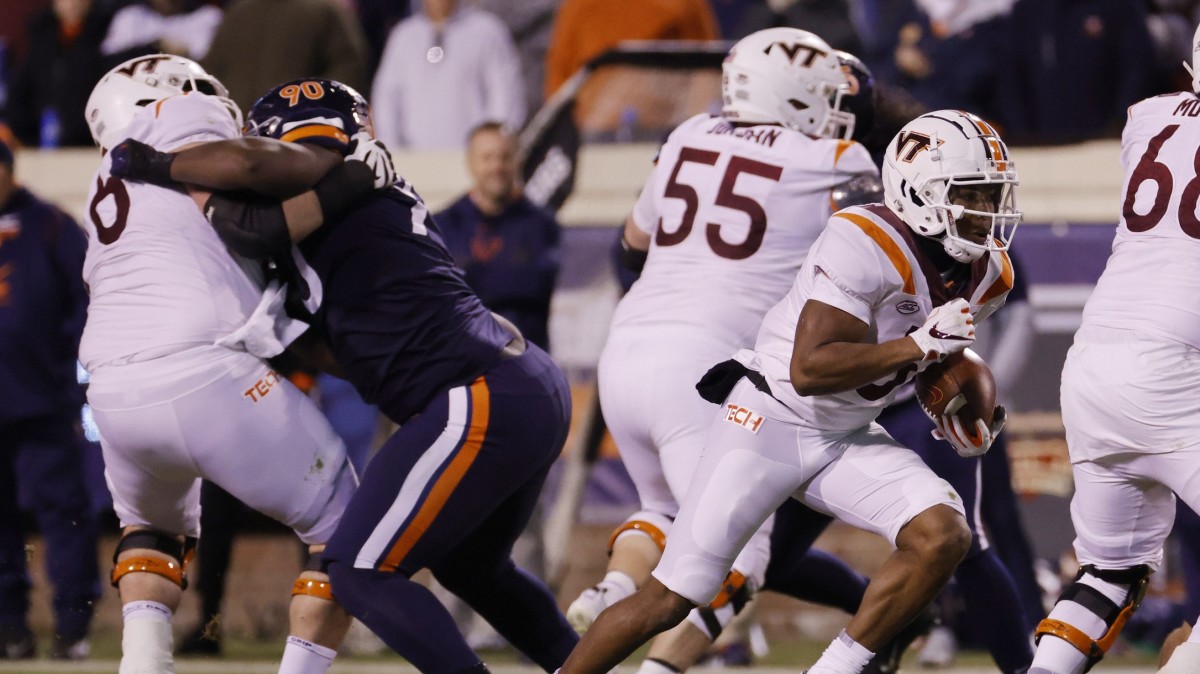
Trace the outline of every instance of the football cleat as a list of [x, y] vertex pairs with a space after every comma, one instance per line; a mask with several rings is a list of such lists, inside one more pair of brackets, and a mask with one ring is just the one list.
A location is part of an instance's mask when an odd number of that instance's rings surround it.
[[586, 590], [575, 600], [571, 603], [566, 612], [567, 621], [577, 633], [584, 634], [590, 627], [602, 611], [610, 605], [606, 600], [607, 591], [595, 586]]

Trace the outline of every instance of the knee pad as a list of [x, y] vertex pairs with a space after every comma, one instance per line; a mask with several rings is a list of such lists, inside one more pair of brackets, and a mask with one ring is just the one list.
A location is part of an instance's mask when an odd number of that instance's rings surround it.
[[[294, 583], [291, 595], [295, 596], [299, 595], [310, 596], [329, 601], [335, 601], [333, 596], [331, 583], [327, 580], [299, 577]], [[304, 571], [312, 571], [327, 574], [325, 561], [323, 560], [321, 552], [310, 552], [303, 567]]]
[[[187, 536], [183, 542], [178, 541], [176, 536], [161, 531], [150, 529], [143, 529], [124, 534], [113, 554], [114, 565], [110, 577], [112, 586], [117, 587], [120, 579], [130, 573], [142, 572], [155, 574], [168, 579], [183, 589], [187, 589], [186, 568], [194, 554], [197, 538]], [[133, 557], [118, 561], [120, 554], [126, 550], [147, 549], [156, 551], [174, 558], [168, 561], [149, 556]]]
[[615, 529], [609, 540], [608, 551], [611, 556], [616, 541], [626, 536], [641, 535], [649, 537], [658, 547], [661, 552], [665, 548], [666, 538], [672, 525], [673, 519], [662, 514], [649, 511], [640, 511], [635, 513]]
[[[1039, 642], [1043, 636], [1050, 635], [1062, 639], [1086, 656], [1087, 662], [1084, 672], [1088, 671], [1103, 658], [1145, 595], [1151, 570], [1148, 565], [1139, 565], [1128, 569], [1112, 570], [1101, 570], [1092, 565], [1083, 565], [1074, 582], [1060, 595], [1059, 602], [1069, 601], [1078, 604], [1101, 619], [1107, 626], [1106, 631], [1099, 638], [1093, 639], [1080, 629], [1063, 621], [1049, 618], [1042, 620], [1035, 631], [1035, 641]], [[1112, 584], [1128, 586], [1125, 601], [1119, 605], [1091, 585], [1080, 582], [1086, 575]]]
[[712, 640], [716, 639], [727, 625], [745, 608], [752, 598], [756, 589], [753, 582], [737, 570], [731, 570], [723, 582], [721, 588], [716, 597], [709, 605], [696, 608], [688, 614], [687, 620], [697, 626]]

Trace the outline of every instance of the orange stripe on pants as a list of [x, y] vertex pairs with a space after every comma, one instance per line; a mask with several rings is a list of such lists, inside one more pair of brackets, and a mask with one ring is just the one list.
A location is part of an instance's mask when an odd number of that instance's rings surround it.
[[378, 568], [382, 571], [394, 572], [406, 556], [431, 525], [475, 460], [483, 444], [489, 420], [489, 390], [483, 377], [479, 377], [470, 387], [472, 409], [465, 442], [440, 477], [436, 481], [415, 516], [404, 529]]

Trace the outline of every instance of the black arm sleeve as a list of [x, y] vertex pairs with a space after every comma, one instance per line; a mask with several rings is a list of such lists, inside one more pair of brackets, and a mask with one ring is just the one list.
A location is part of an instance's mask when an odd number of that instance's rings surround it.
[[287, 224], [280, 201], [258, 197], [246, 198], [245, 194], [231, 195], [216, 193], [205, 203], [204, 214], [219, 236], [229, 249], [238, 254], [251, 259], [263, 259], [287, 253], [291, 245]]

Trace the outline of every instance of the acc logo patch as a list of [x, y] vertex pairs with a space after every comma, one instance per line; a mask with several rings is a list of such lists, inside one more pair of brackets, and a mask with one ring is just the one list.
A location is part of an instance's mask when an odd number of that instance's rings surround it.
[[733, 404], [728, 404], [727, 407], [725, 420], [738, 425], [753, 433], [757, 434], [764, 420], [762, 416], [753, 412], [746, 408]]
[[906, 300], [898, 303], [896, 306], [898, 312], [904, 315], [908, 315], [914, 313], [919, 310], [919, 305], [917, 302], [910, 300]]

